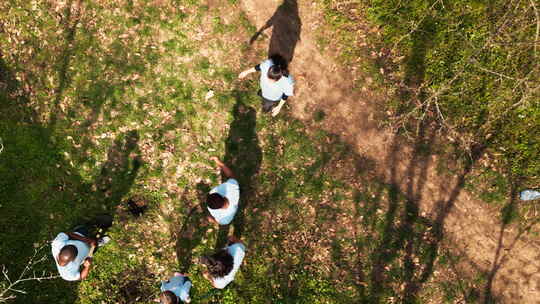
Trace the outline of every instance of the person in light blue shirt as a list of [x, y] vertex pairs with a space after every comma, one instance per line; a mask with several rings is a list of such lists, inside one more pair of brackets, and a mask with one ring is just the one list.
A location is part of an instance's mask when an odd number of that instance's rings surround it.
[[[52, 253], [54, 258], [60, 275], [64, 280], [71, 281], [76, 281], [85, 279], [89, 273], [91, 262], [91, 258], [88, 257], [92, 247], [97, 245], [97, 241], [94, 239], [86, 237], [86, 233], [83, 229], [79, 229], [74, 232], [63, 233], [59, 233], [53, 241], [51, 245], [52, 249]], [[79, 269], [83, 266], [81, 270]]]
[[211, 282], [212, 286], [219, 289], [223, 289], [234, 280], [237, 273], [242, 263], [245, 256], [246, 248], [244, 244], [239, 240], [231, 236], [229, 240], [228, 246], [220, 250], [214, 254], [208, 257], [204, 257], [201, 259], [201, 263], [207, 266], [208, 270], [203, 273], [204, 277]]
[[238, 182], [234, 177], [234, 174], [231, 169], [215, 157], [210, 158], [215, 162], [222, 171], [224, 175], [228, 178], [226, 182], [212, 189], [209, 194], [206, 202], [208, 211], [210, 212], [209, 220], [220, 225], [227, 225], [231, 223], [238, 209], [239, 203], [240, 190]]
[[270, 58], [250, 69], [242, 72], [238, 75], [241, 80], [253, 72], [260, 71], [260, 83], [261, 89], [259, 94], [262, 98], [262, 103], [263, 111], [266, 112], [272, 110], [272, 116], [276, 116], [278, 114], [288, 98], [294, 95], [294, 81], [291, 75], [289, 75], [286, 59], [279, 55], [272, 55]]
[[63, 233], [59, 233], [53, 241], [51, 245], [52, 249], [52, 253], [54, 258], [60, 275], [64, 280], [71, 281], [76, 281], [83, 280], [88, 276], [92, 262], [92, 253], [94, 248], [103, 246], [110, 241], [109, 237], [105, 236], [97, 240], [88, 236], [88, 229], [83, 226], [78, 226], [74, 232]]
[[186, 303], [190, 303], [191, 299], [189, 294], [192, 284], [187, 275], [175, 272], [173, 277], [166, 281], [162, 281], [161, 290], [160, 300], [162, 304], [179, 304], [178, 299]]

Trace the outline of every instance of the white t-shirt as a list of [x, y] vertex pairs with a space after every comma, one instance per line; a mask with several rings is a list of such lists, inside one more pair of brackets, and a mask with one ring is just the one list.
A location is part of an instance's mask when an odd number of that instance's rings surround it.
[[225, 288], [229, 283], [233, 281], [235, 276], [238, 271], [241, 264], [244, 258], [246, 249], [242, 243], [236, 243], [227, 247], [227, 251], [230, 253], [233, 258], [233, 268], [230, 273], [223, 277], [213, 279], [215, 287], [221, 289]]
[[[58, 269], [60, 275], [64, 280], [71, 281], [76, 281], [81, 279], [80, 274], [80, 267], [88, 256], [90, 249], [89, 245], [84, 242], [77, 240], [70, 240], [68, 235], [64, 233], [59, 233], [52, 243], [52, 253]], [[68, 245], [73, 245], [77, 248], [78, 252], [76, 258], [65, 266], [59, 266], [57, 259], [59, 254], [62, 248]]]
[[162, 281], [161, 290], [162, 292], [167, 291], [171, 291], [179, 298], [184, 302], [188, 301], [190, 289], [192, 285], [191, 281], [190, 281], [184, 276], [180, 275], [176, 275], [172, 277], [167, 281]]
[[217, 193], [224, 197], [228, 199], [229, 205], [224, 209], [212, 209], [208, 207], [207, 208], [212, 216], [213, 216], [220, 225], [226, 225], [230, 223], [233, 219], [238, 209], [240, 192], [239, 187], [237, 180], [230, 178], [224, 183], [214, 188], [210, 192], [210, 194]]
[[268, 100], [277, 101], [281, 100], [282, 95], [293, 96], [294, 81], [291, 75], [287, 76], [288, 77], [283, 76], [277, 81], [268, 78], [267, 74], [270, 67], [274, 64], [271, 59], [267, 59], [260, 64], [261, 75], [260, 76], [260, 83], [262, 96]]

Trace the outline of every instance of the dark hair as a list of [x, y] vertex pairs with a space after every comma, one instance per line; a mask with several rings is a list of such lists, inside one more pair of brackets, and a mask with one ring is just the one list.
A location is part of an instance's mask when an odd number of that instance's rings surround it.
[[215, 193], [211, 193], [213, 194], [209, 194], [206, 201], [209, 208], [214, 209], [218, 209], [222, 208], [225, 204], [225, 198], [220, 195], [221, 194]]
[[278, 80], [283, 76], [287, 77], [289, 75], [287, 62], [282, 56], [278, 54], [274, 54], [269, 57], [269, 58], [273, 63], [273, 64], [268, 70], [267, 75], [269, 78], [277, 81]]
[[178, 304], [178, 297], [171, 291], [165, 291], [161, 293], [160, 298], [160, 302], [163, 304]]
[[219, 277], [223, 277], [232, 271], [233, 265], [233, 258], [225, 248], [208, 257], [202, 257], [201, 262], [207, 266], [210, 274], [213, 278]]
[[78, 250], [76, 246], [72, 245], [66, 245], [60, 250], [59, 255], [59, 261], [65, 262], [69, 262], [68, 263], [74, 260], [78, 254]]

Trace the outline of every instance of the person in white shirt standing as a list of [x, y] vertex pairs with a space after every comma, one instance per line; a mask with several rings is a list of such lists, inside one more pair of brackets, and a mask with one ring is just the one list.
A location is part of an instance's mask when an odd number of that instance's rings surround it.
[[203, 273], [204, 277], [211, 282], [214, 287], [220, 289], [224, 288], [233, 281], [244, 259], [246, 248], [244, 244], [239, 240], [231, 236], [228, 245], [214, 254], [208, 257], [201, 257], [201, 263], [207, 266], [208, 270]]
[[220, 225], [226, 225], [230, 224], [238, 210], [239, 202], [240, 190], [238, 182], [234, 177], [232, 170], [223, 163], [216, 157], [210, 158], [216, 163], [227, 179], [226, 182], [219, 185], [211, 190], [206, 200], [207, 208], [210, 214], [209, 219], [210, 220]]
[[272, 55], [270, 58], [250, 69], [240, 73], [238, 77], [241, 79], [252, 73], [257, 71], [261, 72], [260, 77], [260, 83], [261, 89], [259, 93], [262, 99], [262, 103], [263, 111], [266, 112], [272, 110], [272, 116], [276, 116], [280, 111], [286, 100], [294, 94], [294, 81], [288, 70], [288, 65], [285, 59], [279, 55]]

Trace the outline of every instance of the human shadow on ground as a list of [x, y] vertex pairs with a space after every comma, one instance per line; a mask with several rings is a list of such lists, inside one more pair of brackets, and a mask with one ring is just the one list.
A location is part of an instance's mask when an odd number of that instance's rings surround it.
[[216, 243], [216, 248], [221, 248], [226, 244], [229, 231], [231, 224], [234, 228], [234, 237], [241, 238], [244, 232], [246, 219], [253, 208], [251, 204], [256, 194], [256, 179], [261, 165], [262, 157], [262, 152], [260, 147], [256, 129], [256, 111], [252, 106], [247, 106], [244, 99], [248, 95], [236, 90], [233, 95], [237, 101], [233, 109], [233, 121], [230, 126], [228, 137], [225, 144], [225, 150], [224, 163], [232, 169], [240, 186], [240, 198], [238, 211], [230, 225], [220, 226], [218, 236]]
[[284, 0], [284, 2], [280, 5], [272, 16], [267, 21], [263, 27], [250, 38], [250, 45], [268, 28], [272, 27], [272, 32], [268, 52], [268, 56], [279, 54], [289, 62], [293, 60], [295, 48], [300, 38], [302, 24], [299, 15], [297, 0]]
[[207, 219], [208, 213], [205, 207], [206, 196], [210, 190], [210, 186], [203, 182], [199, 182], [196, 187], [197, 189], [197, 196], [195, 200], [184, 193], [180, 199], [186, 202], [195, 201], [190, 205], [189, 210], [182, 223], [179, 230], [173, 234], [176, 244], [176, 252], [179, 268], [178, 268], [181, 273], [188, 273], [190, 268], [193, 263], [193, 249], [197, 247], [201, 242], [206, 233], [210, 229], [210, 224]]
[[[138, 159], [137, 132], [133, 131], [119, 135], [108, 153], [108, 158], [94, 184], [83, 179], [71, 161], [64, 154], [66, 143], [55, 136], [56, 130], [49, 125], [43, 125], [38, 118], [38, 114], [30, 107], [28, 95], [5, 62], [0, 54], [0, 131], [5, 148], [0, 157], [0, 168], [3, 178], [0, 184], [3, 195], [2, 203], [0, 207], [3, 215], [0, 221], [0, 238], [5, 249], [0, 255], [0, 264], [13, 265], [10, 273], [17, 273], [24, 264], [26, 258], [33, 253], [33, 246], [44, 241], [53, 239], [56, 234], [70, 229], [79, 224], [86, 223], [107, 227], [118, 203], [133, 185], [140, 163]], [[21, 287], [29, 291], [28, 295], [19, 295], [15, 303], [74, 303], [76, 296], [76, 284], [59, 280], [43, 282], [38, 286], [33, 282], [29, 282]], [[56, 272], [52, 258], [48, 255], [49, 261], [43, 269], [35, 269]], [[38, 293], [31, 290], [47, 289], [48, 293]], [[108, 214], [107, 221], [102, 215]]]
[[142, 164], [140, 153], [138, 146], [139, 136], [138, 131], [132, 130], [118, 136], [112, 146], [108, 151], [107, 160], [101, 168], [101, 171], [95, 182], [97, 190], [93, 192], [96, 200], [102, 202], [105, 210], [110, 213], [114, 212], [114, 209], [122, 199], [129, 191], [134, 182], [138, 172]]

